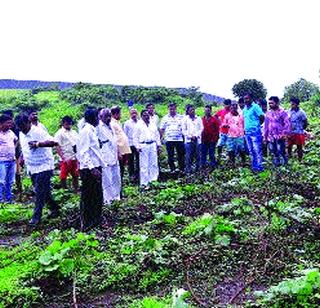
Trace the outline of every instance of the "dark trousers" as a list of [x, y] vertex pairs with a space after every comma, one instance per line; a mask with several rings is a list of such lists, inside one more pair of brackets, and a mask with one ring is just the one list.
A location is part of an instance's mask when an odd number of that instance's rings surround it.
[[139, 177], [139, 172], [140, 168], [139, 165], [139, 153], [134, 146], [130, 146], [131, 150], [132, 153], [128, 155], [128, 168], [129, 176], [130, 178], [134, 177], [136, 179], [140, 178]]
[[207, 156], [209, 153], [210, 162], [210, 166], [213, 167], [216, 165], [215, 152], [216, 143], [214, 142], [205, 142], [201, 144], [201, 166], [204, 167], [207, 165]]
[[168, 158], [168, 163], [171, 171], [175, 171], [175, 167], [174, 152], [176, 151], [179, 169], [182, 173], [184, 170], [185, 164], [184, 159], [185, 161], [185, 151], [184, 142], [182, 141], [167, 141], [166, 143], [166, 147]]
[[50, 169], [49, 171], [45, 171], [31, 175], [31, 178], [34, 186], [35, 198], [35, 206], [32, 219], [38, 221], [40, 221], [42, 214], [42, 210], [45, 204], [46, 203], [47, 203], [51, 212], [57, 212], [58, 210], [58, 206], [54, 200], [53, 199], [51, 193], [51, 178], [53, 174], [53, 173]]
[[[81, 229], [87, 229], [95, 226], [99, 224], [101, 220], [102, 207], [103, 203], [103, 195], [101, 177], [100, 179], [92, 175], [91, 171], [88, 169], [81, 169], [80, 172], [81, 182], [82, 180], [81, 190], [80, 211]], [[100, 173], [102, 170], [100, 167], [99, 169]]]
[[[192, 142], [185, 143], [185, 154], [186, 152], [185, 159], [185, 171], [188, 175], [189, 174], [194, 171], [198, 171], [200, 166], [200, 144], [197, 142], [199, 141], [190, 141]], [[193, 161], [195, 165], [195, 168], [193, 168]]]

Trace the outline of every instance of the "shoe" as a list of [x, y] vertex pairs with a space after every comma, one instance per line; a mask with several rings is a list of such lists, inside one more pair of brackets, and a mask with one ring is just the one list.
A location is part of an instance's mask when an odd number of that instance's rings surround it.
[[29, 221], [28, 225], [29, 223], [29, 226], [33, 227], [39, 225], [40, 223], [40, 219], [37, 219], [33, 218]]

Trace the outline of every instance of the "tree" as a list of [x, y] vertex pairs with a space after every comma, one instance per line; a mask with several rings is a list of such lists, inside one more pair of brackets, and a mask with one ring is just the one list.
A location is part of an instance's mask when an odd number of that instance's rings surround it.
[[305, 78], [300, 78], [298, 81], [286, 87], [285, 86], [284, 95], [284, 101], [289, 101], [291, 97], [295, 97], [300, 99], [300, 101], [306, 101], [310, 99], [311, 97], [319, 92], [319, 87], [315, 84], [304, 79]]
[[239, 98], [243, 96], [248, 93], [250, 93], [253, 100], [265, 99], [267, 94], [267, 91], [262, 82], [259, 81], [255, 79], [245, 79], [236, 84], [232, 87], [232, 91], [235, 96]]

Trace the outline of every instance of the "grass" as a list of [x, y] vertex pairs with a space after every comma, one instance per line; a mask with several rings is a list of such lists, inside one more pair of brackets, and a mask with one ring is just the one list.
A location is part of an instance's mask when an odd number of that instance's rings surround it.
[[[183, 307], [187, 305], [212, 307], [233, 305], [246, 306], [280, 307], [284, 301], [312, 306], [319, 297], [318, 274], [320, 245], [317, 237], [320, 231], [319, 209], [320, 182], [318, 172], [320, 166], [319, 151], [319, 109], [307, 102], [303, 107], [311, 115], [310, 125], [314, 138], [307, 143], [305, 160], [302, 164], [293, 159], [286, 168], [274, 169], [267, 159], [267, 171], [258, 175], [245, 168], [229, 169], [224, 161], [219, 169], [180, 179], [153, 183], [151, 190], [141, 194], [136, 186], [124, 186], [124, 199], [103, 208], [103, 226], [83, 235], [77, 231], [79, 197], [62, 190], [54, 189], [54, 196], [62, 208], [63, 217], [53, 220], [45, 220], [35, 232], [27, 227], [27, 221], [31, 214], [32, 205], [4, 205], [0, 210], [1, 233], [8, 244], [0, 246], [0, 306], [47, 306], [54, 303], [60, 306], [74, 306], [75, 297], [79, 304], [114, 307]], [[60, 117], [67, 112], [79, 119], [82, 108], [60, 100], [57, 92], [41, 92], [35, 96], [38, 101], [48, 100], [48, 104], [40, 113], [40, 120], [48, 126], [52, 134], [58, 126]], [[155, 107], [161, 117], [167, 112], [166, 106]], [[184, 290], [189, 290], [189, 297], [178, 297]], [[128, 111], [123, 106], [123, 121], [128, 117]], [[306, 285], [307, 291], [296, 286], [302, 282]], [[173, 306], [175, 302], [182, 305]]]

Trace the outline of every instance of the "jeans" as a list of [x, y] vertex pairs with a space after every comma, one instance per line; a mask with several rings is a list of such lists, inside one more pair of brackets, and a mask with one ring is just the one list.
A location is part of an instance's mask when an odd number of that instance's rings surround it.
[[251, 162], [252, 170], [255, 171], [263, 171], [262, 160], [263, 162], [262, 155], [262, 136], [261, 131], [257, 131], [255, 132], [246, 132], [246, 139], [249, 152], [249, 153], [251, 157]]
[[179, 169], [180, 171], [184, 171], [184, 167], [185, 151], [184, 145], [183, 141], [167, 141], [166, 144], [166, 148], [168, 156], [168, 162], [170, 169], [172, 172], [175, 171], [174, 155], [174, 151], [176, 150], [178, 163]]
[[11, 202], [12, 200], [12, 186], [14, 182], [15, 177], [16, 163], [15, 161], [0, 161], [0, 202], [5, 202], [3, 201]]
[[275, 140], [268, 143], [270, 152], [273, 158], [273, 164], [276, 166], [280, 166], [281, 164], [285, 164], [284, 165], [288, 162], [288, 157], [287, 159], [286, 153], [285, 140], [279, 139], [281, 140]]
[[210, 166], [213, 167], [216, 165], [215, 152], [216, 143], [214, 142], [207, 142], [201, 144], [201, 166], [204, 167], [207, 165], [207, 156], [209, 152], [210, 163]]
[[185, 171], [186, 173], [190, 173], [194, 170], [192, 170], [193, 161], [195, 161], [195, 170], [196, 172], [199, 168], [200, 164], [200, 144], [197, 142], [199, 141], [194, 141], [186, 143], [185, 144]]
[[53, 170], [47, 170], [49, 171], [45, 171], [38, 173], [30, 175], [34, 186], [35, 196], [35, 207], [33, 213], [32, 219], [36, 221], [40, 221], [42, 214], [42, 210], [45, 204], [46, 203], [47, 203], [51, 212], [56, 212], [58, 211], [58, 207], [56, 203], [53, 199], [51, 193], [51, 178], [53, 174]]

